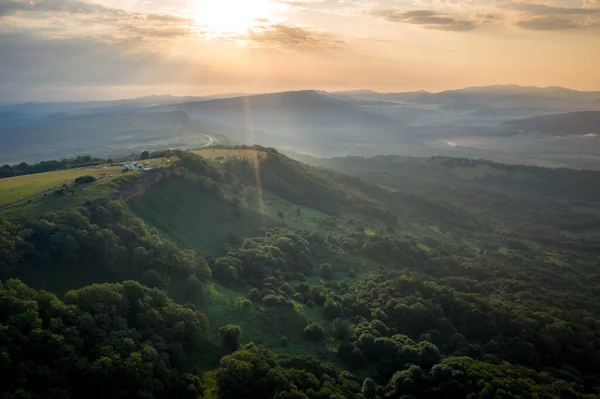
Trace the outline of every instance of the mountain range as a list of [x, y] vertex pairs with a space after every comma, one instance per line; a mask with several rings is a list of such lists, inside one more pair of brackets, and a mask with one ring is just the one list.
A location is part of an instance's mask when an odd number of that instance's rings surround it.
[[[0, 137], [4, 144], [0, 150], [0, 162], [37, 161], [53, 157], [65, 157], [84, 151], [93, 155], [114, 156], [124, 155], [137, 146], [158, 147], [196, 148], [206, 144], [207, 136], [218, 141], [274, 146], [285, 150], [320, 156], [396, 154], [418, 156], [443, 155], [486, 158], [508, 163], [523, 162], [590, 168], [596, 168], [598, 140], [576, 141], [575, 137], [597, 132], [598, 119], [592, 111], [600, 112], [600, 92], [584, 92], [555, 87], [539, 88], [507, 85], [503, 86], [475, 87], [434, 93], [423, 91], [392, 93], [380, 93], [370, 90], [332, 92], [309, 90], [262, 94], [233, 94], [197, 97], [152, 96], [126, 100], [54, 103], [27, 103], [0, 107]], [[525, 132], [541, 130], [539, 124], [546, 124], [548, 133], [537, 138]], [[553, 141], [552, 137], [564, 137], [565, 141]], [[172, 115], [181, 115], [173, 120]]]
[[515, 132], [526, 133], [536, 133], [561, 136], [576, 135], [600, 135], [600, 111], [582, 111], [569, 113], [549, 115], [527, 118], [505, 122], [504, 125]]

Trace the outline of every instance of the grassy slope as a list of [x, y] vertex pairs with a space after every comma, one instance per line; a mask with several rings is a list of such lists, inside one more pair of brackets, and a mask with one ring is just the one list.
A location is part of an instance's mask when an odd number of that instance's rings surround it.
[[[183, 246], [194, 249], [205, 255], [219, 256], [230, 232], [243, 237], [248, 237], [260, 234], [260, 228], [276, 225], [284, 225], [291, 228], [318, 231], [334, 231], [343, 229], [347, 218], [364, 221], [367, 226], [369, 221], [352, 212], [334, 218], [323, 212], [291, 202], [272, 193], [263, 191], [262, 199], [257, 197], [243, 202], [241, 218], [233, 217], [229, 203], [211, 198], [183, 180], [169, 179], [161, 182], [150, 188], [143, 196], [133, 199], [131, 203], [131, 209], [147, 223]], [[302, 330], [307, 323], [315, 321], [327, 327], [321, 307], [310, 308], [298, 303], [292, 308], [264, 307], [258, 303], [246, 308], [243, 304], [251, 286], [226, 287], [216, 282], [208, 285], [198, 305], [207, 316], [215, 337], [220, 326], [230, 324], [240, 325], [245, 333], [242, 342], [254, 342], [264, 344], [276, 351], [316, 355], [334, 362], [339, 362], [334, 348], [326, 341], [317, 343], [306, 341], [302, 336]], [[347, 256], [341, 256], [326, 260], [335, 268], [334, 279], [352, 284], [379, 269], [379, 265], [369, 260]], [[254, 156], [250, 151], [228, 150], [215, 150], [214, 157]], [[315, 276], [308, 279], [311, 284], [322, 285], [320, 278]], [[352, 268], [357, 269], [357, 275], [350, 278], [345, 270]], [[171, 294], [175, 299], [179, 296], [176, 288]], [[282, 337], [287, 338], [287, 345], [282, 345]], [[372, 225], [379, 227], [379, 223], [370, 221]], [[201, 153], [211, 152], [202, 149]], [[179, 298], [182, 303], [186, 298]]]
[[184, 247], [194, 249], [204, 254], [211, 253], [219, 253], [229, 233], [241, 236], [252, 236], [258, 234], [261, 228], [276, 225], [276, 221], [267, 216], [262, 215], [253, 209], [243, 209], [239, 218], [234, 216], [229, 204], [210, 197], [200, 192], [190, 184], [178, 179], [169, 179], [161, 182], [150, 188], [143, 196], [133, 199], [131, 203], [132, 210], [151, 226], [159, 230]]
[[106, 171], [99, 167], [88, 167], [59, 171], [27, 175], [0, 179], [0, 207], [5, 206], [32, 197], [59, 187], [64, 184], [69, 184], [75, 179], [82, 176], [89, 175], [99, 179], [98, 183], [104, 182], [120, 175], [122, 167], [108, 167]]
[[193, 151], [195, 154], [203, 156], [203, 157], [212, 159], [215, 158], [243, 158], [252, 160], [257, 159], [263, 159], [266, 157], [266, 153], [263, 151], [259, 151], [251, 149], [203, 149], [201, 150]]
[[[235, 217], [231, 204], [211, 197], [186, 181], [178, 179], [166, 179], [153, 186], [142, 196], [133, 199], [130, 204], [132, 210], [148, 224], [175, 241], [182, 247], [194, 249], [203, 255], [219, 256], [230, 233], [245, 237], [259, 235], [262, 227], [283, 225], [296, 229], [340, 232], [348, 227], [345, 223], [350, 219], [361, 222], [369, 231], [386, 227], [383, 223], [369, 219], [348, 209], [335, 216], [298, 204], [267, 191], [263, 191], [263, 197], [243, 201], [240, 215]], [[313, 343], [303, 339], [302, 330], [308, 322], [315, 321], [327, 327], [329, 323], [324, 318], [322, 308], [312, 308], [296, 303], [293, 308], [264, 307], [256, 304], [249, 308], [242, 306], [250, 287], [243, 286], [232, 289], [213, 282], [207, 287], [201, 301], [197, 304], [207, 316], [215, 335], [220, 326], [228, 324], [239, 324], [244, 330], [243, 342], [253, 341], [264, 344], [277, 351], [312, 354], [335, 362], [339, 361], [328, 341]], [[340, 255], [320, 260], [330, 263], [334, 269], [334, 280], [354, 284], [364, 277], [380, 270], [381, 265], [359, 257]], [[47, 198], [34, 206], [38, 209], [52, 210], [70, 201], [70, 206], [77, 206], [92, 195], [103, 196], [111, 186], [97, 182], [72, 195]], [[253, 150], [200, 150], [200, 154], [208, 158], [258, 158], [262, 161], [261, 153]], [[310, 178], [337, 185], [342, 183], [330, 181], [326, 171], [310, 169]], [[49, 274], [42, 279], [58, 289], [61, 284], [61, 277]], [[311, 285], [323, 285], [320, 277], [314, 276], [308, 280]], [[184, 304], [187, 298], [179, 298], [175, 288], [170, 294]], [[347, 272], [351, 267], [357, 271], [356, 276], [350, 277]], [[89, 276], [93, 279], [107, 280], [109, 276]], [[288, 345], [282, 345], [283, 336], [287, 337]], [[399, 234], [410, 232], [400, 228]], [[344, 185], [343, 189], [358, 190]], [[362, 195], [357, 190], [354, 195]]]
[[[103, 169], [102, 165], [90, 167], [65, 170], [0, 179], [0, 212], [15, 219], [75, 208], [81, 206], [86, 202], [108, 197], [115, 193], [116, 189], [114, 183], [124, 176], [128, 177], [144, 173], [137, 170], [128, 172], [124, 174], [121, 166], [114, 166], [106, 165], [108, 169]], [[148, 160], [152, 165], [162, 167], [171, 167], [178, 159], [172, 157], [168, 163], [162, 158]], [[96, 182], [80, 185], [74, 184], [74, 178], [89, 175], [98, 178]], [[69, 192], [63, 195], [56, 195], [54, 192], [65, 185], [69, 186]]]

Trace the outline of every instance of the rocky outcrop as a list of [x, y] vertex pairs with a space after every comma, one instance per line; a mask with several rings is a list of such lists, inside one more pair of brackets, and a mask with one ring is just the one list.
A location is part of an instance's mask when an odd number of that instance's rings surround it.
[[115, 199], [123, 201], [128, 201], [132, 198], [143, 195], [151, 186], [166, 178], [168, 178], [174, 175], [174, 170], [171, 168], [158, 168], [153, 170], [143, 172], [140, 174], [129, 176], [125, 176], [117, 181], [118, 191], [115, 195]]

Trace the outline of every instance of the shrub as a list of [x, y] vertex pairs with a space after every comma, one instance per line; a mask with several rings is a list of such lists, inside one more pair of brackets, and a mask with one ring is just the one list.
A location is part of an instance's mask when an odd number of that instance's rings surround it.
[[242, 330], [240, 326], [230, 324], [225, 326], [220, 327], [218, 333], [221, 344], [224, 348], [231, 352], [236, 351], [239, 347], [239, 340], [242, 335]]
[[331, 265], [326, 263], [322, 263], [319, 270], [321, 277], [322, 277], [327, 280], [332, 278], [333, 276], [333, 271]]
[[82, 176], [75, 179], [75, 183], [78, 184], [85, 184], [94, 182], [96, 179], [95, 177], [88, 175], [84, 175], [86, 176]]
[[243, 298], [240, 303], [241, 308], [244, 310], [248, 309], [252, 307], [252, 303], [250, 300]]
[[286, 302], [285, 298], [279, 295], [274, 295], [270, 294], [265, 296], [262, 300], [262, 304], [265, 306], [285, 306]]
[[249, 291], [248, 296], [248, 297], [251, 301], [256, 302], [260, 301], [261, 300], [261, 296], [259, 290], [255, 288], [253, 288]]
[[344, 320], [340, 318], [336, 318], [333, 322], [333, 333], [335, 338], [339, 340], [344, 340], [348, 338], [350, 334], [348, 325]]
[[305, 328], [303, 332], [305, 339], [313, 341], [318, 341], [324, 339], [324, 332], [322, 327], [318, 324], [313, 322], [313, 323], [308, 324]]
[[343, 315], [343, 309], [340, 303], [335, 301], [328, 297], [324, 305], [324, 316], [331, 320], [335, 319]]

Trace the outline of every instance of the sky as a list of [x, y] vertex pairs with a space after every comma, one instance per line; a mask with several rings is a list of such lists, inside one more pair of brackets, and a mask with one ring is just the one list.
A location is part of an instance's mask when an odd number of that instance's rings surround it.
[[513, 84], [532, 86], [559, 86], [582, 90], [600, 90], [600, 0], [211, 0], [0, 0], [0, 102], [111, 99], [157, 94], [202, 95], [217, 93], [249, 93], [307, 89], [332, 90], [371, 89], [384, 92], [422, 90], [439, 91], [470, 86]]

